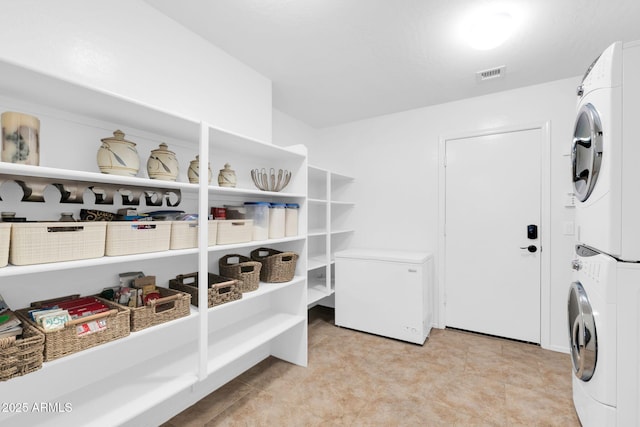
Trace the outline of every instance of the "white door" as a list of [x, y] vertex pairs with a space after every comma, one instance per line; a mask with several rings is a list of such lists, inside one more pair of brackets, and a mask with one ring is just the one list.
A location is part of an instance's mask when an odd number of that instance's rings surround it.
[[[450, 140], [445, 141], [446, 158], [445, 177], [445, 320], [447, 326], [531, 342], [540, 343], [540, 271], [541, 165], [542, 131], [538, 129], [525, 130]], [[529, 226], [536, 226], [538, 237], [529, 234]]]

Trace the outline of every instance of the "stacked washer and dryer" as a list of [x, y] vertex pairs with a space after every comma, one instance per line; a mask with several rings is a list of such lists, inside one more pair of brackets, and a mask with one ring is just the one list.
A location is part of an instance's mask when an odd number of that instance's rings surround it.
[[588, 69], [578, 90], [578, 112], [575, 124], [572, 152], [573, 183], [576, 200], [576, 257], [573, 263], [575, 281], [570, 286], [568, 305], [568, 326], [573, 367], [573, 401], [582, 426], [640, 426], [640, 42], [623, 43], [617, 42], [608, 47]]

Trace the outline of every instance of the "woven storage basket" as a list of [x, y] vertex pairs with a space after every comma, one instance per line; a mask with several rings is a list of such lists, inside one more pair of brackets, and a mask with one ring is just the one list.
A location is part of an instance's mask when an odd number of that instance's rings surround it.
[[105, 254], [109, 256], [116, 256], [160, 251], [164, 251], [170, 249], [171, 221], [115, 221], [107, 223]]
[[[182, 249], [198, 247], [198, 226], [197, 221], [172, 221], [171, 230], [170, 249]], [[208, 220], [208, 246], [212, 246], [216, 245], [217, 239], [218, 220]]]
[[[211, 307], [242, 298], [242, 293], [240, 292], [237, 280], [224, 277], [210, 273], [208, 275], [208, 307]], [[169, 281], [169, 287], [173, 289], [189, 293], [191, 296], [191, 304], [198, 306], [198, 272], [183, 275], [179, 275]]]
[[233, 220], [219, 220], [218, 227], [217, 244], [227, 244], [248, 242], [252, 240], [253, 230], [253, 220], [239, 219]]
[[129, 309], [130, 313], [130, 331], [135, 332], [163, 323], [190, 315], [190, 306], [191, 294], [166, 288], [158, 287], [155, 290], [160, 293], [161, 297], [160, 299], [150, 301], [148, 304], [142, 307], [126, 307], [119, 304], [118, 305]]
[[15, 265], [26, 265], [103, 257], [105, 250], [105, 242], [106, 222], [33, 222], [31, 223], [13, 223], [11, 229], [11, 238], [9, 262]]
[[262, 263], [260, 278], [263, 282], [276, 283], [291, 281], [294, 277], [298, 256], [295, 252], [283, 252], [268, 248], [258, 248], [251, 252], [251, 259]]
[[23, 330], [21, 339], [13, 337], [0, 339], [0, 382], [35, 371], [42, 368], [45, 337], [41, 332], [21, 317]]
[[[49, 361], [111, 341], [128, 336], [130, 332], [130, 319], [129, 310], [110, 301], [101, 298], [97, 298], [101, 302], [110, 307], [109, 311], [76, 319], [68, 323], [63, 329], [54, 331], [46, 331], [30, 319], [28, 312], [48, 302], [44, 301], [32, 303], [30, 308], [21, 309], [16, 312], [28, 323], [44, 334], [44, 361]], [[102, 320], [106, 320], [106, 329], [82, 336], [77, 335], [76, 326], [94, 320]], [[57, 299], [55, 300], [78, 298], [79, 294]]]
[[7, 266], [8, 262], [10, 242], [11, 223], [0, 223], [0, 267], [4, 267]]
[[219, 270], [221, 275], [227, 277], [236, 279], [240, 282], [239, 287], [241, 292], [249, 292], [258, 289], [262, 264], [257, 261], [253, 261], [248, 257], [236, 254], [229, 254], [219, 259]]

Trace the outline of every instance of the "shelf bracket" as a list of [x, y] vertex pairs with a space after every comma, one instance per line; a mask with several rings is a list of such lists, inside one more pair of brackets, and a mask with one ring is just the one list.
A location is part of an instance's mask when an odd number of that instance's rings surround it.
[[26, 202], [45, 202], [45, 191], [49, 185], [57, 189], [60, 194], [59, 203], [69, 203], [80, 204], [84, 203], [84, 193], [87, 189], [95, 196], [95, 204], [106, 205], [114, 205], [114, 195], [120, 194], [122, 205], [129, 206], [139, 206], [140, 198], [144, 195], [147, 206], [162, 206], [164, 202], [169, 207], [177, 207], [181, 201], [181, 191], [177, 189], [131, 185], [124, 187], [120, 184], [98, 183], [93, 182], [59, 179], [51, 179], [35, 177], [25, 177], [13, 175], [1, 175], [0, 180], [0, 186], [7, 181], [13, 181], [21, 187], [23, 194], [21, 201]]

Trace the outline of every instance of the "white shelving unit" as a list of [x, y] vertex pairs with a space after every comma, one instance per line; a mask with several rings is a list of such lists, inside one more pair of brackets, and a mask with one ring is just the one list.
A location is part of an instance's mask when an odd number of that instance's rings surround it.
[[349, 188], [354, 178], [310, 165], [308, 174], [309, 214], [309, 228], [307, 233], [309, 241], [308, 276], [308, 308], [321, 303], [330, 303], [329, 298], [334, 294], [333, 277], [334, 254], [336, 250], [345, 249], [348, 244], [351, 234], [355, 231], [350, 221], [350, 212], [355, 206], [355, 202], [344, 200], [350, 196]]
[[[116, 285], [119, 272], [140, 271], [156, 276], [157, 285], [165, 287], [176, 275], [198, 271], [200, 278], [199, 308], [192, 306], [190, 315], [44, 364], [41, 370], [0, 383], [0, 393], [6, 402], [25, 404], [18, 410], [0, 412], [0, 425], [22, 426], [159, 425], [268, 356], [272, 355], [305, 367], [307, 363], [307, 161], [305, 146], [281, 148], [216, 128], [196, 118], [186, 118], [124, 97], [82, 86], [7, 63], [0, 63], [0, 111], [19, 111], [37, 116], [41, 122], [41, 167], [0, 163], [0, 211], [11, 211], [34, 220], [57, 220], [61, 211], [72, 211], [77, 219], [80, 208], [94, 208], [114, 212], [122, 206], [122, 200], [115, 200], [113, 205], [99, 204], [85, 192], [82, 204], [61, 203], [57, 188], [47, 188], [44, 203], [21, 201], [12, 176], [57, 179], [108, 184], [169, 188], [181, 192], [181, 204], [173, 208], [207, 217], [210, 207], [254, 201], [299, 203], [300, 234], [294, 237], [207, 247], [208, 225], [204, 220], [199, 228], [199, 248], [33, 265], [0, 267], [0, 293], [13, 309], [27, 307], [31, 302], [73, 294], [89, 295], [99, 293], [104, 287]], [[300, 254], [294, 279], [286, 283], [261, 283], [258, 290], [244, 294], [241, 300], [207, 308], [206, 279], [209, 272], [218, 273], [218, 259], [229, 253], [248, 255], [251, 250], [265, 246]], [[116, 129], [124, 130], [127, 139], [136, 142], [142, 166], [137, 178], [100, 174], [95, 159], [101, 138], [107, 137]], [[186, 175], [187, 166], [196, 155], [209, 160], [214, 174], [228, 161], [238, 177], [237, 188], [221, 188], [207, 183], [189, 184]], [[145, 160], [160, 142], [166, 142], [179, 159], [181, 171], [177, 183], [146, 179]], [[259, 191], [252, 183], [249, 171], [257, 167], [289, 169], [294, 175], [288, 187], [280, 193]], [[166, 209], [141, 202], [140, 211]], [[50, 410], [34, 411], [44, 403]]]

